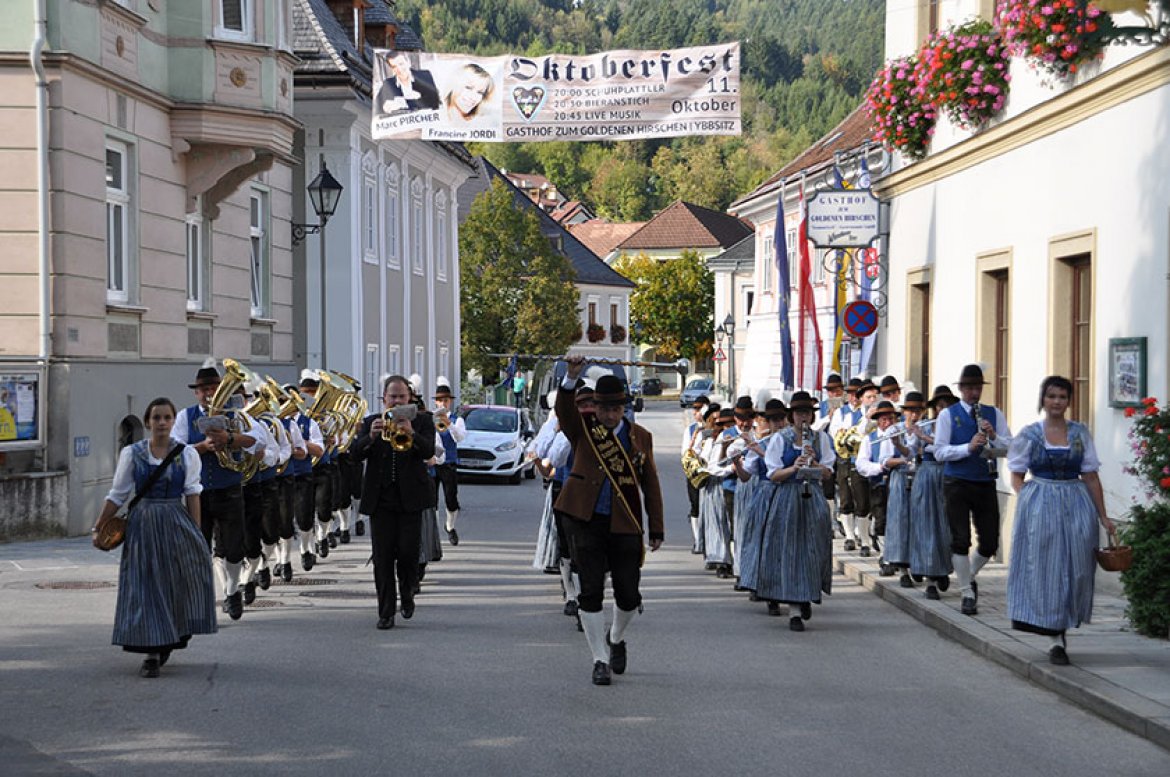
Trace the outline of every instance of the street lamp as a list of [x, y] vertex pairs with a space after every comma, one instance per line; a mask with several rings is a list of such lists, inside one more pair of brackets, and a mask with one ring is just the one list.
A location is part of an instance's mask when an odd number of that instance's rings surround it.
[[729, 375], [728, 382], [730, 395], [729, 400], [733, 402], [736, 398], [735, 385], [734, 346], [735, 321], [730, 312], [724, 320], [721, 328], [728, 338], [729, 364]]
[[320, 253], [321, 333], [321, 368], [326, 368], [326, 257], [324, 229], [327, 222], [334, 214], [344, 187], [331, 175], [323, 159], [321, 171], [307, 187], [311, 204], [319, 220], [319, 224], [306, 224], [292, 223], [292, 242], [294, 246], [299, 245], [304, 239], [306, 235], [320, 233], [319, 241]]
[[[725, 334], [721, 326], [715, 329], [715, 338], [717, 345], [717, 351], [722, 348], [722, 344]], [[722, 370], [719, 360], [715, 360], [716, 380], [718, 382], [719, 373], [723, 371]]]

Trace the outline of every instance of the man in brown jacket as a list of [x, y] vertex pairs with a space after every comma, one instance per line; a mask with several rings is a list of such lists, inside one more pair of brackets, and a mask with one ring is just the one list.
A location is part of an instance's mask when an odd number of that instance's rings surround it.
[[[580, 356], [567, 358], [568, 370], [557, 396], [556, 414], [573, 450], [573, 466], [554, 507], [566, 515], [571, 555], [580, 577], [579, 614], [594, 661], [592, 680], [596, 685], [610, 685], [612, 673], [623, 674], [628, 661], [624, 633], [642, 603], [638, 584], [643, 556], [643, 528], [648, 522], [650, 550], [655, 552], [663, 542], [663, 501], [653, 454], [651, 432], [622, 418], [628, 397], [624, 382], [612, 375], [601, 376], [595, 388], [596, 413], [581, 415], [575, 404], [574, 388], [586, 362]], [[603, 609], [605, 572], [611, 575], [615, 604], [613, 622], [607, 634]]]

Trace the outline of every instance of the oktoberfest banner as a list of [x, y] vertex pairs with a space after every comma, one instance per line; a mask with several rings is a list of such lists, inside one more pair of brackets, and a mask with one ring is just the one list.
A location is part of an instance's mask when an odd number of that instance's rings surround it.
[[486, 142], [624, 140], [697, 135], [740, 135], [740, 44], [730, 44], [659, 51], [620, 50], [585, 56], [568, 55], [480, 57], [380, 49], [375, 51], [372, 132], [374, 139], [412, 139]]

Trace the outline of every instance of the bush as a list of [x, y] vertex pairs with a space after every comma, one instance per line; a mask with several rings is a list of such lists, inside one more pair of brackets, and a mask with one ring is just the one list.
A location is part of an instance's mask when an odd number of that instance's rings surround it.
[[1170, 634], [1170, 504], [1159, 501], [1148, 505], [1135, 505], [1130, 512], [1131, 523], [1120, 530], [1119, 541], [1133, 547], [1133, 563], [1130, 569], [1120, 574], [1128, 602], [1127, 617], [1135, 630], [1145, 636], [1167, 638]]
[[600, 342], [606, 335], [606, 329], [600, 324], [594, 323], [589, 325], [586, 333], [588, 341], [592, 343]]
[[625, 341], [627, 334], [626, 328], [619, 324], [611, 325], [610, 334], [611, 343], [619, 344]]

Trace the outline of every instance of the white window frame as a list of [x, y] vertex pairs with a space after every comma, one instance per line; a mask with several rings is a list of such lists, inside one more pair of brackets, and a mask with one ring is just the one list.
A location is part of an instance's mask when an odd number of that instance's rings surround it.
[[773, 284], [772, 280], [775, 275], [774, 263], [775, 261], [775, 231], [774, 229], [764, 234], [763, 243], [763, 266], [761, 269], [761, 277], [762, 279], [761, 288], [763, 292], [767, 292], [771, 290]]
[[424, 211], [421, 197], [412, 197], [411, 232], [412, 236], [411, 257], [413, 272], [420, 276], [425, 274], [423, 253], [424, 229]]
[[375, 343], [366, 344], [364, 384], [366, 399], [371, 407], [378, 407], [381, 395], [380, 374], [380, 345]]
[[448, 222], [446, 208], [447, 201], [444, 192], [439, 192], [435, 198], [435, 213], [436, 235], [435, 247], [436, 267], [436, 276], [439, 281], [446, 281], [448, 272]]
[[788, 257], [789, 279], [790, 289], [794, 289], [798, 288], [799, 282], [799, 278], [798, 274], [799, 270], [797, 248], [797, 238], [798, 234], [797, 230], [788, 230], [786, 247], [788, 252]]
[[402, 375], [401, 362], [401, 349], [399, 345], [389, 345], [387, 348], [387, 373], [390, 375]]
[[[387, 266], [393, 269], [401, 269], [401, 221], [399, 193], [396, 183], [387, 186], [385, 205], [384, 237]], [[390, 173], [389, 177], [392, 181], [396, 176]]]
[[438, 355], [439, 367], [439, 374], [451, 381], [450, 362], [450, 351], [449, 344], [444, 341], [439, 343]]
[[425, 387], [425, 346], [414, 346], [414, 360], [412, 373], [417, 374], [424, 378], [424, 389]]
[[[216, 12], [214, 33], [215, 37], [228, 40], [249, 41], [254, 40], [254, 5], [257, 0], [215, 0], [215, 12]], [[227, 3], [238, 4], [240, 8], [241, 24], [242, 29], [238, 30], [226, 26], [225, 19], [225, 7]]]
[[[131, 275], [133, 244], [131, 237], [131, 214], [133, 203], [131, 148], [128, 144], [107, 138], [105, 148], [107, 157], [112, 151], [120, 156], [121, 162], [119, 170], [121, 187], [112, 187], [107, 173], [106, 188], [106, 247], [107, 269], [107, 302], [115, 304], [129, 304], [132, 285]], [[114, 239], [115, 227], [121, 230], [120, 252], [116, 247]]]
[[377, 234], [378, 216], [377, 188], [375, 179], [370, 176], [364, 176], [362, 189], [361, 218], [362, 251], [363, 261], [373, 264], [378, 264], [378, 239]]
[[813, 260], [812, 275], [812, 285], [823, 285], [825, 282], [825, 266], [826, 258], [836, 249], [814, 249], [809, 257]]
[[[249, 242], [250, 250], [249, 261], [251, 314], [252, 318], [267, 318], [270, 302], [271, 249], [270, 228], [271, 221], [270, 202], [270, 195], [267, 189], [253, 184], [250, 190], [248, 211], [249, 215]], [[257, 215], [252, 217], [254, 209]]]
[[210, 268], [209, 254], [210, 242], [210, 222], [204, 219], [201, 210], [201, 200], [197, 198], [196, 203], [197, 210], [186, 215], [185, 222], [187, 277], [187, 310], [196, 312], [209, 310]]

